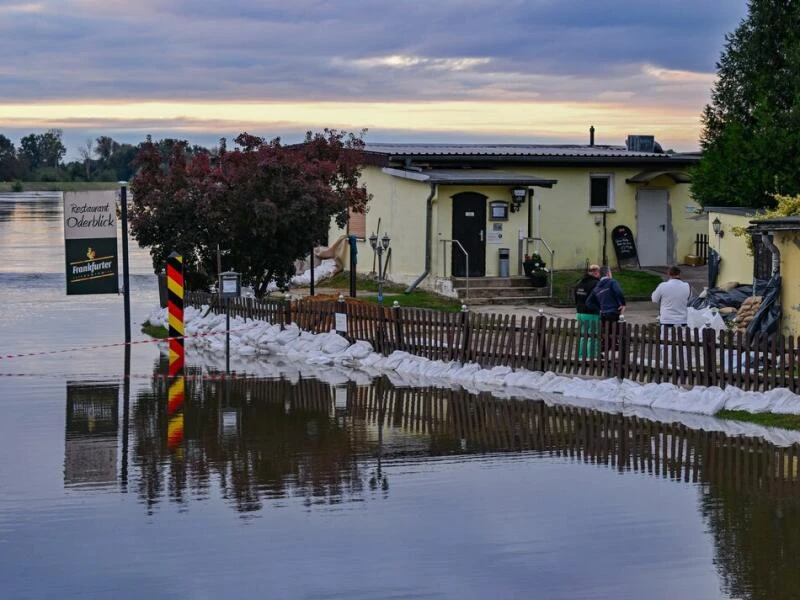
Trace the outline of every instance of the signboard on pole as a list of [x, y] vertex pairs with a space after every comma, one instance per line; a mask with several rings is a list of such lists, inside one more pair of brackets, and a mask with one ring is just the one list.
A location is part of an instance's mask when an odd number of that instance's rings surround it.
[[116, 200], [114, 192], [64, 192], [64, 216], [66, 279], [66, 295], [114, 293], [119, 293], [118, 273]]

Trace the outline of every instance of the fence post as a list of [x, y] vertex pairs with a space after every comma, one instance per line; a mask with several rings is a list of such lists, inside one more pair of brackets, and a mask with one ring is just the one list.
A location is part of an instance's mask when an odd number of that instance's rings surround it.
[[292, 320], [291, 311], [291, 301], [285, 297], [283, 307], [284, 308], [283, 315], [283, 319], [282, 328], [286, 326], [291, 324]]
[[543, 372], [545, 370], [547, 346], [546, 333], [546, 318], [543, 314], [539, 314], [536, 318], [534, 332], [535, 336], [534, 340], [534, 355], [533, 370]]
[[712, 328], [708, 327], [701, 330], [702, 332], [704, 384], [707, 386], [717, 385], [716, 353], [716, 336], [715, 332]]
[[629, 361], [630, 327], [628, 323], [622, 321], [618, 323], [618, 329], [617, 333], [618, 337], [618, 361], [617, 378], [621, 380], [626, 378], [628, 374]]
[[336, 333], [349, 340], [348, 335], [348, 323], [347, 306], [343, 295], [340, 294], [335, 308], [334, 321], [335, 329]]
[[460, 325], [462, 329], [461, 346], [458, 350], [458, 360], [463, 363], [468, 361], [470, 357], [469, 347], [470, 343], [470, 317], [468, 308], [466, 304], [463, 304], [461, 308], [461, 323]]
[[398, 303], [398, 305], [392, 307], [394, 324], [395, 326], [395, 346], [391, 351], [399, 350], [403, 350], [403, 338], [401, 318], [401, 308]]

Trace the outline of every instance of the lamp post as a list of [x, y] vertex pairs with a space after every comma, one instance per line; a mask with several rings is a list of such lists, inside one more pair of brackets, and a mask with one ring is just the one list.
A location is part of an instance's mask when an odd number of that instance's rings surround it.
[[712, 223], [713, 232], [719, 237], [724, 237], [724, 231], [722, 228], [722, 224], [719, 218], [717, 216]]
[[383, 258], [384, 252], [388, 251], [391, 239], [386, 232], [380, 240], [374, 232], [369, 238], [370, 245], [377, 256], [378, 262], [377, 284], [378, 282], [378, 295], [377, 299], [379, 304], [383, 305], [383, 284], [385, 280], [385, 272], [388, 265], [388, 259], [384, 265]]

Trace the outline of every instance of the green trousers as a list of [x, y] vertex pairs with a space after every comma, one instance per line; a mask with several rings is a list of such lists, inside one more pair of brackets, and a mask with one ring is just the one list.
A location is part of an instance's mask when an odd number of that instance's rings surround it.
[[599, 330], [600, 316], [596, 314], [577, 313], [577, 317], [580, 327], [580, 337], [578, 349], [578, 358], [590, 358], [597, 357], [599, 353]]

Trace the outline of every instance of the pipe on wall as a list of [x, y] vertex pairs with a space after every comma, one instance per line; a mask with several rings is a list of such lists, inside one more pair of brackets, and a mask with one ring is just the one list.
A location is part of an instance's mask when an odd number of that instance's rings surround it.
[[769, 249], [771, 253], [772, 263], [772, 270], [771, 275], [775, 275], [780, 273], [780, 251], [775, 245], [769, 237], [768, 233], [762, 233], [761, 236], [762, 243]]
[[432, 182], [429, 196], [426, 198], [426, 224], [425, 247], [425, 260], [424, 271], [405, 289], [405, 293], [412, 293], [420, 283], [429, 275], [431, 270], [432, 250], [432, 218], [433, 214], [432, 205], [433, 201], [437, 194], [437, 185]]

